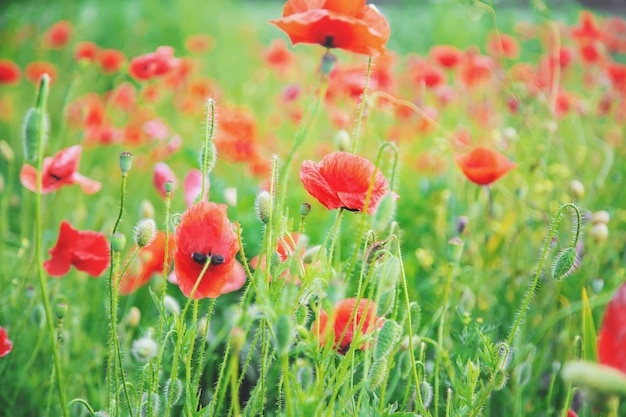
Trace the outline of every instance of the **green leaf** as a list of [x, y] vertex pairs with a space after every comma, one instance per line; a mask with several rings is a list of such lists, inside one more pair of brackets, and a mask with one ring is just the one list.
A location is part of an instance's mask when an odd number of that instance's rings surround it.
[[583, 359], [593, 362], [597, 362], [598, 358], [597, 341], [597, 335], [593, 320], [592, 313], [585, 287], [582, 290], [582, 298], [583, 306], [582, 317], [583, 321], [582, 325], [583, 329]]

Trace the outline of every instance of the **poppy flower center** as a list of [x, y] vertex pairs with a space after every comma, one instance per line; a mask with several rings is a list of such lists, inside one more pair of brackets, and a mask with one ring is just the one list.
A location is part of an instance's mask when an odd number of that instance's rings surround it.
[[206, 254], [198, 252], [193, 252], [192, 257], [193, 261], [203, 266], [209, 259], [212, 265], [220, 265], [224, 263], [224, 257], [220, 255], [216, 255]]
[[334, 40], [334, 36], [330, 35], [326, 35], [323, 44], [324, 47], [329, 48], [333, 48]]

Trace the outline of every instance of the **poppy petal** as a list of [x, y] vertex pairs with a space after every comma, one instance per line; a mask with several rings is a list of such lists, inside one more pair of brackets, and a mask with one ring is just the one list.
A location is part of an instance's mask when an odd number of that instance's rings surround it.
[[242, 288], [246, 281], [246, 274], [244, 269], [240, 262], [235, 260], [233, 268], [226, 278], [226, 281], [224, 285], [221, 290], [221, 295], [236, 291]]
[[36, 168], [30, 165], [24, 164], [20, 172], [20, 181], [25, 188], [32, 192], [36, 192], [37, 182], [37, 172]]
[[78, 173], [74, 173], [71, 178], [73, 183], [78, 183], [83, 191], [87, 194], [94, 194], [98, 192], [101, 188], [101, 183], [95, 180], [86, 177]]
[[357, 15], [365, 6], [367, 0], [325, 0], [323, 8], [338, 13], [348, 15]]
[[13, 347], [13, 343], [9, 340], [8, 335], [6, 331], [3, 327], [0, 326], [0, 358], [5, 356], [11, 352]]
[[312, 161], [306, 160], [302, 162], [300, 174], [300, 178], [305, 189], [323, 205], [330, 210], [342, 207], [343, 205], [337, 194], [330, 186], [324, 177], [320, 174], [318, 164]]
[[598, 339], [598, 345], [599, 363], [614, 367], [626, 373], [626, 284], [623, 284], [617, 291], [606, 308]]

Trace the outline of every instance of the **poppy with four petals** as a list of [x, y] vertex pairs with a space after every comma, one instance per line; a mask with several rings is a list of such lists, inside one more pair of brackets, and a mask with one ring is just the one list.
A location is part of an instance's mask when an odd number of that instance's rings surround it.
[[465, 154], [459, 154], [455, 155], [455, 161], [468, 179], [474, 183], [480, 185], [488, 185], [494, 182], [511, 170], [516, 167], [516, 164], [508, 160], [505, 156], [494, 150], [479, 146]]
[[69, 222], [62, 221], [58, 238], [56, 245], [49, 252], [51, 259], [47, 260], [43, 265], [48, 274], [52, 276], [61, 276], [66, 275], [69, 271], [71, 266], [92, 276], [96, 277], [100, 275], [108, 268], [110, 259], [110, 252], [109, 243], [106, 237], [103, 233], [91, 231], [80, 231], [73, 228]]
[[318, 44], [328, 48], [338, 48], [350, 52], [372, 56], [376, 56], [383, 53], [390, 34], [390, 28], [386, 19], [375, 7], [365, 4], [367, 0], [288, 0], [284, 6], [283, 11], [283, 17], [269, 22], [286, 32], [293, 44], [301, 43]]

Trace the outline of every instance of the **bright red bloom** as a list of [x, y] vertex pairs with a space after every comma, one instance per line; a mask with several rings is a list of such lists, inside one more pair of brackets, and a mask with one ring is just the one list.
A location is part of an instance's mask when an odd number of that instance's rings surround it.
[[220, 110], [219, 127], [216, 134], [215, 143], [217, 149], [221, 156], [230, 161], [237, 162], [245, 162], [252, 161], [258, 154], [257, 149], [258, 145], [257, 141], [258, 131], [257, 122], [252, 113], [248, 110], [244, 108], [231, 108], [223, 107]]
[[[176, 250], [174, 254], [175, 270], [178, 285], [185, 296], [189, 297], [199, 277], [200, 282], [192, 298], [213, 298], [219, 296], [233, 270], [235, 263], [235, 256], [239, 249], [238, 239], [226, 214], [227, 206], [210, 202], [199, 202], [189, 208], [184, 212], [176, 229]], [[202, 277], [200, 275], [206, 263], [210, 258], [210, 264]]]
[[463, 57], [462, 52], [455, 47], [448, 45], [436, 45], [431, 48], [429, 54], [432, 59], [440, 65], [445, 68], [454, 68], [462, 61]]
[[59, 236], [56, 245], [49, 252], [51, 258], [42, 264], [50, 276], [62, 276], [68, 273], [72, 264], [77, 270], [85, 272], [90, 275], [96, 277], [102, 274], [108, 268], [110, 258], [109, 243], [104, 233], [90, 231], [79, 231], [73, 228], [66, 220], [61, 223]]
[[510, 170], [516, 167], [516, 164], [510, 161], [503, 155], [491, 149], [479, 146], [465, 154], [456, 154], [454, 158], [457, 164], [469, 180], [479, 185], [488, 185], [495, 181], [504, 175]]
[[[331, 318], [324, 311], [320, 312], [319, 321], [314, 322], [312, 326], [313, 333], [320, 338], [320, 344], [324, 345], [327, 331], [330, 332], [334, 341], [334, 348], [341, 354], [345, 354], [350, 348], [356, 334], [366, 335], [376, 330], [382, 323], [383, 319], [376, 316], [376, 303], [367, 299], [361, 299], [357, 306], [357, 298], [351, 298], [340, 301], [335, 307]], [[364, 344], [360, 349], [365, 349], [370, 346]], [[332, 326], [328, 327], [329, 319]]]
[[99, 47], [93, 42], [84, 41], [78, 43], [75, 48], [74, 57], [75, 60], [78, 61], [84, 60], [88, 62], [96, 62], [99, 52]]
[[0, 59], [0, 85], [14, 85], [19, 83], [21, 79], [21, 71], [19, 66], [10, 60]]
[[575, 39], [582, 40], [593, 40], [600, 39], [601, 33], [596, 24], [595, 19], [593, 12], [586, 10], [581, 10], [579, 14], [579, 21], [577, 26], [572, 29], [572, 34]]
[[164, 162], [160, 162], [154, 165], [153, 180], [153, 184], [158, 192], [162, 198], [166, 198], [166, 194], [165, 185], [166, 182], [172, 182], [173, 186], [172, 190], [176, 188], [177, 181], [175, 175], [169, 166]]
[[118, 72], [121, 68], [123, 63], [126, 61], [126, 57], [121, 51], [113, 49], [105, 49], [100, 51], [97, 59], [102, 71], [106, 74], [110, 74]]
[[263, 54], [264, 60], [267, 65], [279, 74], [285, 73], [294, 63], [296, 58], [294, 53], [288, 48], [286, 42], [282, 39], [274, 39], [271, 44], [270, 47], [265, 50]]
[[286, 32], [293, 44], [302, 43], [318, 44], [328, 48], [339, 48], [354, 53], [374, 56], [384, 53], [385, 45], [390, 35], [390, 30], [387, 20], [372, 6], [366, 5], [364, 0], [288, 0], [283, 9], [283, 17], [269, 22]]
[[351, 211], [363, 211], [372, 180], [373, 184], [367, 210], [368, 215], [374, 213], [381, 198], [389, 192], [388, 183], [381, 171], [377, 169], [373, 163], [363, 157], [345, 152], [334, 152], [324, 157], [320, 163], [308, 160], [303, 161], [300, 173], [300, 178], [306, 190], [322, 204], [330, 210], [338, 208], [344, 208]]
[[48, 29], [45, 33], [43, 37], [43, 43], [44, 47], [51, 49], [60, 49], [65, 47], [68, 43], [70, 39], [72, 31], [72, 25], [68, 20], [63, 20], [56, 23]]
[[56, 68], [53, 63], [45, 62], [30, 62], [26, 67], [24, 73], [27, 80], [33, 84], [38, 85], [43, 74], [48, 74], [50, 78], [50, 84], [52, 85], [55, 81], [57, 77], [57, 73]]
[[427, 61], [418, 60], [413, 62], [410, 69], [411, 75], [418, 86], [422, 86], [429, 88], [434, 88], [446, 82], [446, 75], [441, 68]]
[[[41, 193], [44, 194], [54, 191], [65, 185], [79, 184], [84, 192], [88, 194], [93, 194], [99, 191], [101, 187], [101, 183], [83, 176], [77, 172], [78, 167], [82, 150], [81, 145], [76, 145], [60, 151], [53, 157], [46, 157], [43, 162], [42, 171], [42, 176]], [[23, 186], [31, 191], [36, 192], [37, 185], [37, 172], [35, 167], [25, 164], [20, 173], [20, 180]]]
[[139, 81], [144, 81], [167, 74], [168, 72], [178, 64], [178, 60], [174, 56], [174, 48], [166, 46], [162, 46], [157, 48], [156, 52], [146, 54], [132, 59], [127, 72], [134, 78]]
[[598, 337], [598, 345], [599, 363], [610, 366], [626, 373], [626, 284], [622, 284], [616, 292], [606, 308]]
[[466, 58], [461, 66], [459, 76], [464, 84], [469, 87], [473, 87], [487, 81], [491, 78], [494, 66], [494, 62], [490, 57], [481, 55], [477, 51], [471, 50], [466, 53]]
[[[119, 291], [122, 295], [130, 294], [146, 284], [150, 280], [154, 274], [162, 274], [164, 262], [166, 241], [164, 231], [158, 231], [155, 236], [154, 240], [148, 245], [140, 248], [136, 258], [127, 270], [125, 274], [120, 280]], [[172, 264], [171, 263], [175, 247], [174, 235], [170, 233], [168, 241], [168, 265]], [[135, 250], [135, 245], [131, 251]]]
[[487, 50], [490, 56], [499, 57], [510, 59], [516, 59], [519, 55], [519, 45], [517, 40], [513, 37], [509, 35], [501, 33], [499, 35], [495, 33], [489, 37], [487, 44]]
[[568, 409], [567, 417], [578, 417], [577, 413], [571, 409]]
[[0, 327], [0, 358], [5, 356], [11, 352], [13, 346], [11, 341], [9, 340], [8, 335], [5, 329], [1, 326]]

